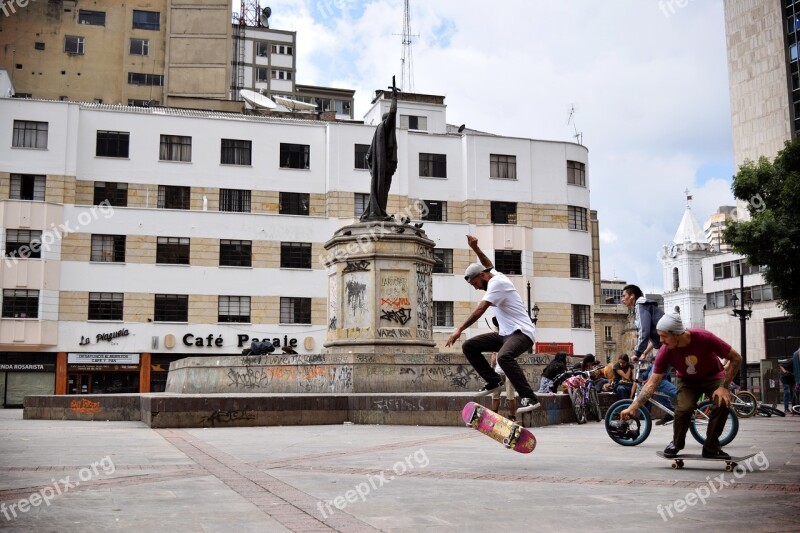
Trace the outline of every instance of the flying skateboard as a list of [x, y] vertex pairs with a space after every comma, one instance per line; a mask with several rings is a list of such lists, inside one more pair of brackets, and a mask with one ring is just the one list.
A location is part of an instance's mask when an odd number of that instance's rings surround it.
[[726, 463], [725, 468], [726, 472], [731, 472], [736, 467], [738, 463], [756, 455], [756, 453], [741, 457], [730, 456], [730, 459], [718, 459], [706, 458], [699, 454], [679, 454], [674, 457], [668, 457], [664, 455], [663, 451], [659, 451], [655, 453], [660, 457], [672, 461], [672, 469], [682, 469], [684, 466], [684, 461], [690, 461], [695, 460], [717, 462], [723, 461]]
[[508, 449], [512, 449], [520, 453], [531, 453], [536, 445], [536, 438], [530, 431], [483, 406], [473, 402], [468, 402], [462, 410], [462, 418], [467, 425], [501, 443]]

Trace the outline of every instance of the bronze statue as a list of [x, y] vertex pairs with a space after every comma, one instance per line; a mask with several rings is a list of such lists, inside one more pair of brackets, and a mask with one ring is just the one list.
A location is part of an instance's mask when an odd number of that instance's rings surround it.
[[384, 114], [381, 122], [376, 128], [371, 145], [366, 155], [366, 159], [369, 166], [371, 177], [371, 184], [369, 202], [360, 218], [361, 221], [369, 221], [378, 220], [382, 221], [394, 219], [386, 211], [389, 191], [393, 175], [397, 168], [398, 163], [397, 150], [396, 127], [397, 95], [399, 91], [395, 85], [395, 79], [393, 75], [392, 96], [391, 106], [389, 112]]

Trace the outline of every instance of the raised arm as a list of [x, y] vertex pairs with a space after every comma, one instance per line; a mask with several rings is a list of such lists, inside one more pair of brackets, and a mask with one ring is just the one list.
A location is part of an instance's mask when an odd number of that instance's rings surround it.
[[494, 268], [492, 261], [484, 254], [478, 245], [478, 239], [471, 235], [467, 235], [467, 241], [470, 248], [475, 252], [479, 259], [481, 263], [485, 268], [490, 269]]

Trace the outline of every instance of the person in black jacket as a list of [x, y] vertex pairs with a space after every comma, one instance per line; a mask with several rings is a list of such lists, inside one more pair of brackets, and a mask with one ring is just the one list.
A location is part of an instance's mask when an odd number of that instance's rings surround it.
[[566, 360], [567, 354], [564, 352], [558, 352], [543, 371], [539, 389], [539, 393], [549, 393], [553, 384], [553, 380], [560, 374], [564, 373], [566, 370]]

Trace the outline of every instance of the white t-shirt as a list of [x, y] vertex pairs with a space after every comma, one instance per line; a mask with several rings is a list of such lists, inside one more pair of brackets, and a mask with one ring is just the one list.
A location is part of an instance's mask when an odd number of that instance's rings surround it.
[[515, 287], [505, 275], [493, 269], [491, 272], [493, 276], [489, 281], [483, 300], [489, 302], [494, 308], [493, 310], [499, 325], [499, 335], [506, 336], [518, 330], [535, 342], [535, 327], [529, 317], [522, 299]]

